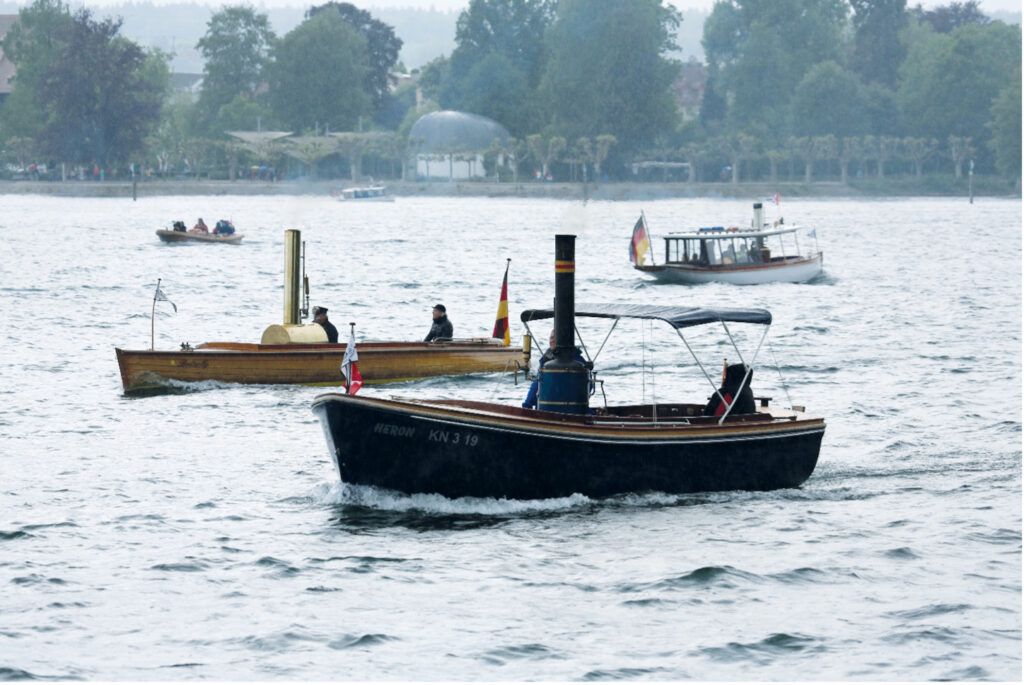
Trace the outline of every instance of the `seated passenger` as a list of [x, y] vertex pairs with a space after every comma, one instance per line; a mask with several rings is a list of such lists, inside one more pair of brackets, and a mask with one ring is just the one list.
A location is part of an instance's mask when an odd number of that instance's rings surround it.
[[453, 325], [447, 316], [444, 304], [436, 304], [432, 310], [432, 325], [423, 342], [438, 342], [451, 340], [453, 336]]
[[208, 234], [209, 230], [202, 218], [199, 218], [197, 222], [191, 230], [191, 232], [198, 233]]
[[[754, 397], [750, 388], [752, 377], [752, 370], [747, 377], [748, 367], [744, 364], [734, 364], [732, 365], [723, 365], [722, 384], [718, 390], [711, 398], [703, 410], [702, 415], [719, 417], [723, 415], [730, 404], [733, 406], [728, 415], [750, 414], [756, 412]], [[723, 397], [726, 404], [721, 403]]]
[[214, 231], [213, 230], [214, 235], [229, 235], [234, 234], [235, 230], [231, 222], [224, 220], [219, 220], [216, 225]]
[[187, 232], [186, 226], [184, 222], [180, 220], [173, 222], [173, 230], [176, 232]]

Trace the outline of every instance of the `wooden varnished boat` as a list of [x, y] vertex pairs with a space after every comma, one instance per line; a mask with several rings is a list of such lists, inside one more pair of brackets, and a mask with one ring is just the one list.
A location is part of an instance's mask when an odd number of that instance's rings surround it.
[[[435, 493], [449, 497], [554, 498], [578, 494], [597, 497], [633, 492], [685, 493], [736, 490], [767, 490], [798, 487], [810, 477], [816, 465], [825, 428], [825, 420], [806, 415], [800, 406], [782, 410], [770, 406], [768, 397], [757, 407], [750, 389], [754, 363], [773, 318], [764, 309], [729, 309], [608, 303], [576, 307], [574, 296], [574, 235], [556, 235], [554, 308], [523, 311], [522, 323], [554, 319], [553, 348], [539, 372], [536, 409], [532, 407], [533, 388], [522, 407], [477, 401], [363, 397], [334, 393], [318, 396], [311, 407], [322, 423], [330, 454], [342, 481], [412, 493]], [[744, 360], [728, 324], [764, 325], [761, 342], [747, 362], [723, 368], [722, 387], [717, 388], [699, 359], [694, 357], [716, 397], [707, 405], [681, 402], [594, 407], [589, 404], [595, 388], [594, 359], [584, 360], [576, 344], [576, 316], [612, 320], [609, 336], [621, 320], [660, 321], [673, 328], [692, 355], [683, 331], [695, 326], [721, 325], [740, 360]], [[739, 367], [739, 378], [728, 372]]]
[[[128, 393], [151, 390], [167, 386], [169, 381], [187, 382], [214, 381], [248, 384], [292, 384], [338, 386], [342, 384], [340, 368], [346, 345], [342, 344], [256, 344], [232, 342], [211, 342], [189, 349], [176, 351], [115, 349], [124, 391]], [[387, 383], [427, 377], [477, 373], [515, 371], [528, 365], [529, 354], [521, 348], [505, 345], [495, 339], [472, 339], [438, 343], [404, 342], [361, 342], [358, 346], [360, 370], [365, 384]]]
[[[304, 258], [300, 231], [290, 229], [285, 231], [284, 318], [282, 324], [272, 324], [264, 330], [260, 343], [228, 342], [208, 342], [192, 347], [184, 344], [180, 350], [153, 350], [154, 333], [151, 327], [151, 348], [147, 350], [115, 349], [125, 394], [154, 391], [177, 384], [210, 381], [246, 384], [286, 384], [342, 386], [341, 366], [347, 344], [329, 342], [326, 330], [318, 323], [302, 324], [308, 310], [308, 282], [304, 274]], [[513, 347], [501, 339], [487, 337], [437, 340], [433, 342], [358, 342], [358, 366], [364, 384], [389, 383], [437, 376], [516, 371], [529, 366], [529, 342], [525, 339], [522, 347]], [[300, 298], [304, 292], [307, 306], [300, 308]]]
[[241, 234], [219, 235], [210, 233], [208, 234], [186, 231], [184, 232], [165, 229], [160, 229], [155, 232], [161, 241], [169, 243], [186, 242], [199, 242], [233, 244], [239, 244], [244, 236]]

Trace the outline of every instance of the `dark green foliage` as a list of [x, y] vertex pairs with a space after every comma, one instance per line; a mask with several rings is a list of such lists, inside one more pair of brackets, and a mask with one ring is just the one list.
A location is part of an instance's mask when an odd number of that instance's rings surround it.
[[196, 43], [205, 60], [203, 85], [198, 104], [203, 126], [214, 136], [222, 133], [227, 124], [217, 119], [220, 110], [241, 95], [253, 100], [264, 78], [275, 36], [270, 28], [266, 14], [257, 13], [251, 6], [229, 6], [215, 13], [208, 22], [206, 34]]
[[938, 33], [950, 33], [957, 28], [971, 24], [980, 25], [988, 23], [989, 19], [981, 10], [979, 0], [968, 0], [964, 2], [952, 2], [947, 5], [935, 7], [927, 11], [919, 4], [912, 10], [917, 19], [930, 25]]
[[1006, 176], [1020, 178], [1022, 157], [1021, 129], [1022, 113], [1021, 68], [1019, 62], [1016, 71], [1010, 75], [1008, 85], [999, 93], [992, 106], [992, 114], [990, 126], [992, 137], [989, 144], [995, 154], [997, 170]]
[[44, 74], [50, 69], [69, 39], [73, 22], [68, 5], [61, 0], [37, 0], [32, 4], [20, 10], [18, 19], [0, 44], [5, 54], [18, 68], [13, 83], [13, 90], [6, 100], [0, 118], [3, 125], [4, 137], [19, 137], [34, 138], [39, 135], [46, 121], [40, 114], [42, 109], [39, 92]]
[[534, 99], [526, 75], [499, 53], [490, 53], [471, 68], [460, 83], [461, 91], [457, 103], [448, 103], [455, 108], [489, 117], [502, 124], [514, 135], [522, 135], [531, 130], [536, 121], [533, 105]]
[[395, 34], [392, 27], [375, 18], [368, 12], [345, 2], [329, 2], [322, 5], [312, 7], [306, 14], [308, 19], [325, 12], [335, 13], [359, 33], [366, 41], [368, 57], [368, 67], [365, 77], [365, 89], [372, 96], [374, 108], [380, 108], [389, 94], [390, 72], [397, 62], [403, 43]]
[[1011, 77], [1007, 66], [1021, 64], [1020, 27], [995, 22], [987, 25], [967, 24], [948, 34], [935, 33], [928, 30], [919, 31], [910, 47], [907, 59], [901, 70], [901, 84], [897, 99], [903, 113], [906, 133], [913, 136], [945, 140], [950, 136], [971, 138], [981, 153], [985, 150], [992, 103], [1009, 84]]
[[547, 32], [548, 63], [541, 84], [541, 97], [555, 130], [569, 140], [607, 132], [617, 137], [617, 153], [633, 153], [642, 147], [650, 146], [659, 136], [676, 128], [678, 116], [670, 88], [678, 74], [678, 63], [664, 56], [673, 43], [678, 17], [676, 11], [657, 0], [563, 0], [558, 5], [556, 19]]
[[515, 135], [524, 135], [539, 127], [535, 94], [544, 66], [544, 33], [552, 19], [552, 3], [547, 0], [472, 0], [457, 22], [456, 37], [457, 44], [433, 94], [445, 108], [467, 111], [492, 118], [503, 124]]
[[855, 30], [851, 67], [868, 83], [876, 82], [893, 89], [897, 83], [899, 66], [905, 57], [906, 51], [900, 39], [900, 33], [907, 24], [906, 0], [849, 0], [853, 11], [853, 22]]
[[471, 0], [467, 9], [460, 14], [456, 29], [457, 46], [451, 57], [452, 77], [458, 81], [465, 77], [474, 66], [490, 55], [498, 54], [525, 76], [531, 88], [539, 84], [543, 63], [544, 46], [543, 36], [553, 17], [553, 3], [549, 0]]
[[269, 70], [270, 102], [272, 109], [291, 131], [303, 131], [327, 127], [334, 132], [355, 129], [360, 119], [372, 111], [372, 100], [363, 87], [369, 70], [366, 40], [335, 12], [323, 12], [303, 22], [280, 41], [275, 51], [275, 62]]
[[33, 93], [41, 126], [36, 136], [36, 142], [43, 153], [56, 160], [76, 163], [97, 164], [103, 167], [131, 160], [142, 151], [145, 139], [155, 130], [168, 89], [169, 75], [165, 55], [158, 53], [148, 55], [136, 44], [118, 35], [121, 21], [109, 20], [96, 21], [87, 9], [75, 13], [61, 31], [60, 39], [49, 43], [49, 60], [34, 75], [37, 79], [29, 88]]
[[845, 70], [832, 60], [817, 65], [808, 71], [797, 87], [792, 101], [794, 130], [797, 135], [809, 135], [813, 136], [831, 134], [841, 137], [858, 135], [867, 132], [869, 123], [866, 99], [861, 83], [853, 73]]
[[730, 130], [744, 130], [758, 127], [778, 140], [788, 135], [791, 124], [791, 99], [797, 85], [812, 66], [828, 60], [840, 61], [841, 31], [849, 7], [843, 0], [777, 0], [771, 3], [752, 0], [734, 0], [716, 4], [706, 23], [703, 42], [710, 73], [714, 75], [716, 92], [728, 103], [727, 125]]
[[388, 93], [374, 117], [375, 122], [383, 128], [394, 131], [398, 129], [407, 112], [414, 108], [416, 103], [416, 89], [414, 85], [407, 84], [398, 88], [392, 93]]
[[427, 64], [421, 69], [418, 84], [425, 98], [436, 102], [441, 102], [441, 92], [448, 78], [450, 70], [450, 61], [445, 57], [438, 57]]

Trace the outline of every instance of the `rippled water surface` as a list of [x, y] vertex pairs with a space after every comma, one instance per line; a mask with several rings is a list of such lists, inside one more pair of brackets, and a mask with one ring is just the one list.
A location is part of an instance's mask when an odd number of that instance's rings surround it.
[[[827, 273], [814, 284], [746, 287], [657, 285], [630, 269], [626, 248], [630, 229], [642, 208], [655, 235], [687, 226], [747, 222], [749, 202], [702, 200], [597, 203], [539, 200], [400, 198], [393, 204], [348, 205], [309, 197], [178, 197], [131, 200], [3, 197], [0, 213], [0, 678], [177, 679], [1021, 679], [1021, 223], [1020, 202], [1003, 200], [783, 201], [785, 220], [817, 228]], [[355, 320], [360, 339], [417, 339], [427, 332], [431, 304], [445, 302], [459, 336], [489, 334], [506, 257], [511, 257], [510, 294], [514, 337], [522, 335], [517, 312], [552, 301], [553, 234], [577, 233], [577, 300], [768, 307], [776, 316], [754, 389], [788, 405], [786, 394], [829, 422], [817, 471], [800, 490], [721, 493], [681, 497], [648, 492], [598, 502], [581, 496], [538, 502], [412, 497], [339, 484], [309, 404], [320, 389], [203, 384], [144, 399], [123, 397], [113, 347], [148, 348], [152, 289], [158, 276], [179, 311], [160, 305], [155, 325], [158, 348], [212, 340], [254, 341], [282, 315], [282, 229], [303, 228], [314, 298], [342, 330]], [[670, 329], [631, 322], [618, 328], [598, 362], [610, 401], [703, 400], [709, 389]], [[526, 388], [498, 374], [366, 388], [364, 394], [519, 401]], [[241, 246], [159, 244], [153, 232], [176, 218], [191, 221], [232, 218], [245, 238]], [[712, 366], [730, 353], [715, 335], [693, 333], [694, 349]], [[599, 345], [606, 328], [590, 323], [582, 333]], [[752, 330], [739, 343], [756, 346]]]

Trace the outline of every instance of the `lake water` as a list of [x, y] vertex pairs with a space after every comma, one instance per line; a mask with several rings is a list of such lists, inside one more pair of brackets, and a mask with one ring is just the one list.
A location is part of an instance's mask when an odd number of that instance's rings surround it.
[[[745, 287], [658, 285], [631, 269], [626, 256], [631, 227], [642, 209], [655, 236], [691, 226], [748, 222], [748, 201], [686, 200], [579, 204], [570, 201], [402, 198], [393, 204], [345, 204], [313, 197], [164, 197], [139, 200], [2, 196], [0, 216], [0, 678], [339, 680], [364, 679], [999, 679], [1021, 679], [1021, 209], [1017, 200], [782, 200], [785, 221], [816, 228], [827, 274], [812, 284]], [[318, 388], [202, 384], [146, 399], [123, 397], [113, 347], [148, 348], [153, 287], [158, 277], [178, 312], [163, 302], [157, 309], [156, 344], [163, 349], [208, 340], [258, 341], [264, 327], [282, 318], [282, 231], [303, 228], [314, 304], [326, 306], [343, 335], [353, 320], [360, 340], [422, 338], [435, 302], [446, 303], [458, 336], [489, 335], [508, 256], [513, 339], [521, 337], [520, 310], [551, 303], [554, 233], [577, 233], [577, 301], [768, 307], [776, 319], [754, 381], [755, 393], [801, 404], [829, 422], [817, 470], [800, 490], [679, 496], [645, 493], [606, 500], [504, 501], [408, 496], [339, 484], [310, 404]], [[710, 389], [670, 329], [633, 323], [619, 326], [598, 362], [610, 402], [704, 400]], [[364, 388], [365, 395], [475, 398], [518, 403], [526, 388], [509, 377], [493, 375]], [[153, 230], [196, 217], [232, 219], [245, 238], [241, 245], [162, 245]], [[712, 332], [692, 334], [695, 351], [712, 367], [730, 354]], [[607, 329], [591, 322], [580, 328], [596, 347]]]

